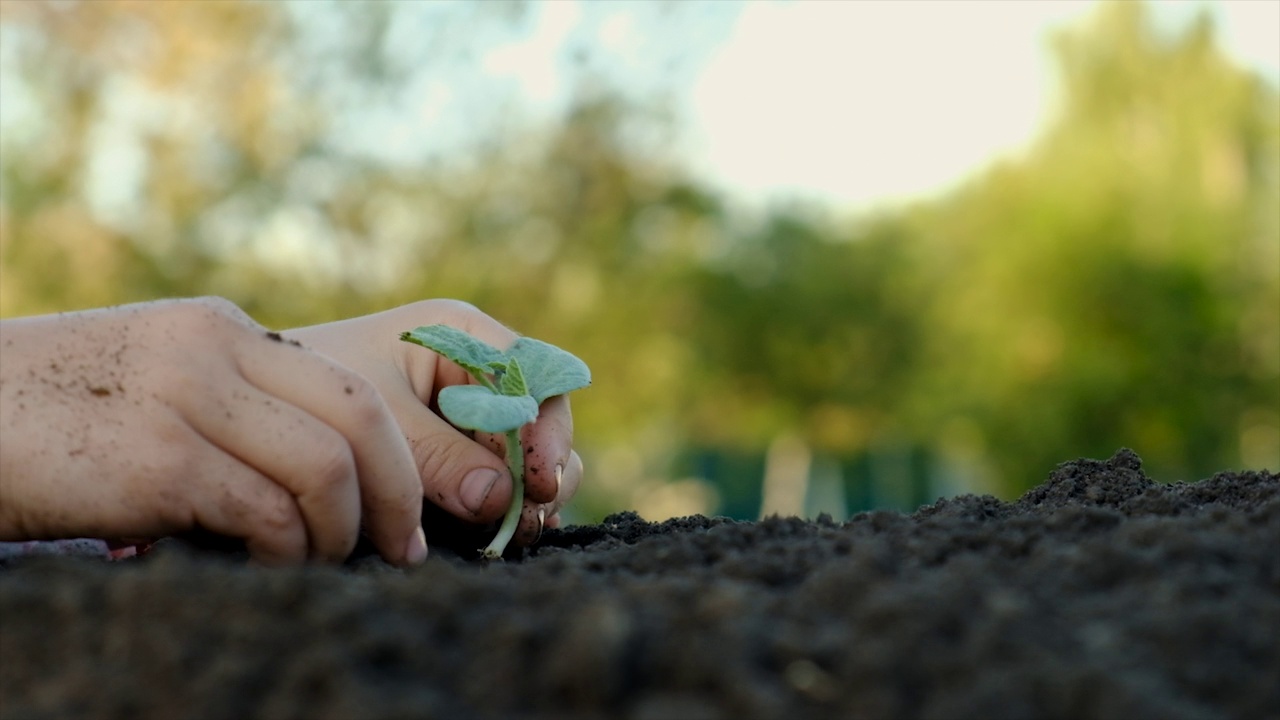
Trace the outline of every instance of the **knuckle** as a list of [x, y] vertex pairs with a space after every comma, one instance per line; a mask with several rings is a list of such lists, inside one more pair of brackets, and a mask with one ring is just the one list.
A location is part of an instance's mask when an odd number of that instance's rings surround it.
[[354, 422], [361, 427], [368, 427], [375, 426], [386, 419], [389, 412], [381, 395], [375, 386], [369, 381], [354, 372], [343, 370], [343, 391], [346, 395], [350, 407], [347, 410]]
[[272, 536], [279, 536], [294, 530], [300, 519], [291, 499], [283, 493], [273, 493], [267, 497], [259, 500], [253, 504], [258, 515], [257, 519], [259, 526]]
[[218, 503], [227, 529], [242, 533], [252, 556], [272, 564], [286, 564], [304, 560], [307, 552], [307, 535], [301, 516], [291, 495], [285, 489], [255, 482], [226, 482], [221, 484]]
[[190, 300], [185, 306], [191, 314], [197, 317], [210, 318], [215, 321], [233, 323], [240, 326], [247, 324], [256, 325], [254, 321], [235, 303], [223, 297], [217, 296], [203, 296]]
[[168, 305], [165, 310], [171, 322], [178, 332], [182, 333], [184, 342], [196, 342], [213, 343], [225, 341], [226, 334], [261, 329], [260, 325], [246, 314], [239, 306], [227, 299], [216, 296], [205, 296], [181, 301]]
[[321, 492], [328, 492], [342, 489], [344, 485], [354, 479], [356, 472], [356, 466], [353, 454], [348, 444], [340, 438], [334, 438], [324, 443], [308, 460], [308, 478], [312, 488]]
[[237, 305], [225, 297], [213, 295], [206, 295], [193, 298], [189, 301], [191, 305], [200, 306], [210, 309], [221, 314], [234, 315], [241, 312]]

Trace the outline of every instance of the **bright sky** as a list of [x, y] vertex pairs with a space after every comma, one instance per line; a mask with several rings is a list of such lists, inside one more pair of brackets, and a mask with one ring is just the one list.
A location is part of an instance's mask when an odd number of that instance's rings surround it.
[[[531, 106], [554, 105], [568, 93], [564, 57], [567, 48], [585, 44], [606, 55], [606, 74], [642, 88], [656, 79], [665, 84], [686, 124], [681, 153], [699, 175], [750, 201], [805, 196], [854, 210], [944, 190], [998, 158], [1023, 149], [1052, 113], [1055, 96], [1052, 66], [1045, 42], [1053, 28], [1078, 21], [1096, 8], [1093, 0], [861, 2], [756, 2], [709, 5], [701, 27], [689, 32], [690, 15], [666, 21], [650, 12], [652, 4], [559, 2], [539, 4], [526, 36], [491, 51], [483, 65], [490, 77], [515, 79]], [[1177, 32], [1203, 8], [1211, 13], [1229, 55], [1280, 83], [1280, 0], [1162, 2], [1153, 4], [1160, 28]], [[679, 59], [669, 75], [646, 61], [664, 57]]]
[[813, 195], [856, 206], [932, 192], [990, 160], [991, 156], [1029, 142], [1050, 104], [1050, 72], [1040, 42], [1047, 27], [1081, 14], [1085, 3], [841, 2], [814, 4], [750, 4], [745, 8], [728, 40], [704, 70], [690, 97], [698, 135], [697, 164], [701, 171], [752, 196], [798, 194]]

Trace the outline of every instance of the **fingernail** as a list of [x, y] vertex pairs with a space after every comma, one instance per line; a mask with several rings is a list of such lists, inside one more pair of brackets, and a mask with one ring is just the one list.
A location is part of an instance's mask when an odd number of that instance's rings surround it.
[[423, 527], [418, 527], [416, 531], [410, 537], [406, 550], [406, 560], [411, 565], [418, 565], [425, 561], [428, 553]]
[[557, 465], [555, 471], [555, 477], [557, 489], [556, 496], [558, 499], [561, 486], [563, 473], [563, 466], [558, 464]]
[[539, 522], [538, 531], [535, 542], [540, 539], [545, 527], [545, 522], [546, 508], [539, 508], [538, 513], [538, 518]]
[[464, 506], [474, 514], [479, 514], [483, 508], [484, 503], [493, 486], [499, 477], [499, 473], [495, 470], [487, 468], [481, 468], [471, 471], [464, 479], [460, 489], [461, 499]]

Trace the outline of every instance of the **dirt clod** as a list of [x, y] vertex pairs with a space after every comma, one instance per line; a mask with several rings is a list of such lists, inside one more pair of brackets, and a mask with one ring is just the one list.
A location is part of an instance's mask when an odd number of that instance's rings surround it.
[[291, 338], [287, 338], [275, 331], [269, 331], [265, 333], [267, 338], [273, 341], [285, 343], [297, 347], [302, 347], [302, 344], [298, 340]]

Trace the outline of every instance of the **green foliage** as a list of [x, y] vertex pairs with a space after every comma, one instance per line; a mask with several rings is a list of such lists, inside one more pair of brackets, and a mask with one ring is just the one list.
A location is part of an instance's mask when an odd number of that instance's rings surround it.
[[439, 405], [443, 414], [457, 427], [485, 432], [498, 433], [515, 429], [535, 420], [538, 414], [538, 403], [524, 393], [500, 393], [483, 386], [468, 385], [447, 387], [439, 394]]
[[501, 373], [506, 367], [504, 354], [499, 350], [475, 338], [467, 333], [446, 325], [438, 324], [430, 326], [424, 326], [401, 334], [400, 340], [417, 344], [432, 350], [460, 366], [487, 387], [492, 387], [491, 373]]
[[[564, 394], [588, 386], [591, 382], [589, 370], [585, 363], [575, 356], [551, 344], [525, 336], [518, 339], [506, 353], [508, 360], [507, 373], [503, 376], [504, 384], [508, 378], [513, 378], [512, 387], [513, 391], [522, 393], [526, 392], [539, 403], [550, 397]], [[510, 394], [504, 385], [503, 393]]]
[[[750, 438], [753, 444], [765, 444], [779, 433], [798, 428], [819, 448], [845, 453], [861, 449], [892, 433], [894, 420], [887, 410], [906, 393], [913, 376], [922, 331], [916, 298], [903, 294], [902, 279], [910, 269], [904, 228], [892, 220], [874, 221], [849, 233], [832, 229], [799, 214], [784, 212], [773, 215], [756, 233], [745, 236], [719, 265], [705, 268], [694, 277], [700, 331], [694, 340], [705, 383], [714, 383], [715, 391], [703, 396], [716, 402], [699, 408], [699, 435], [712, 442], [723, 441], [726, 431]], [[767, 415], [738, 415], [742, 422], [715, 422], [723, 410], [715, 405], [734, 395], [749, 394], [753, 402], [771, 408]]]

